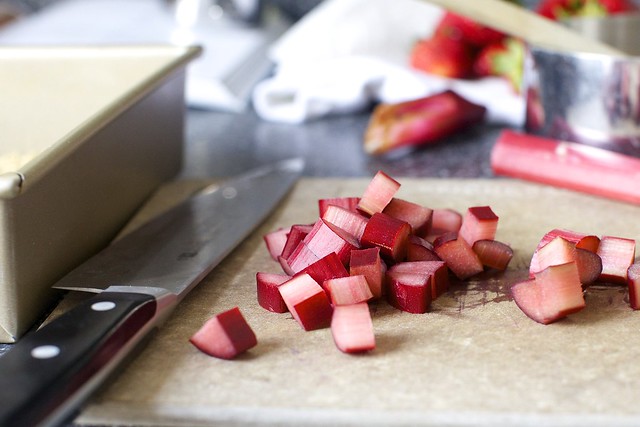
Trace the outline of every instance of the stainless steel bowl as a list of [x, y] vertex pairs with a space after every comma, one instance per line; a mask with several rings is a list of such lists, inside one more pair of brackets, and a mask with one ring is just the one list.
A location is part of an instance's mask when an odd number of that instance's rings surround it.
[[[640, 157], [640, 57], [562, 51], [530, 45], [526, 68], [527, 114], [525, 127], [528, 132], [547, 137], [594, 145], [614, 151]], [[596, 20], [573, 20], [571, 26], [582, 30], [587, 36], [611, 42], [614, 47], [628, 50], [629, 40], [636, 41], [640, 32], [640, 17], [633, 15]], [[626, 25], [616, 27], [623, 19]]]

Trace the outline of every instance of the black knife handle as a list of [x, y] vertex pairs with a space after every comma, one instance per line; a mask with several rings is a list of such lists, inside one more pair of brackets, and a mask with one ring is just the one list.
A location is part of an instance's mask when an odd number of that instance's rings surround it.
[[24, 337], [0, 359], [0, 426], [18, 427], [22, 426], [55, 425], [67, 421], [74, 411], [97, 387], [100, 380], [114, 370], [132, 345], [137, 344], [151, 330], [158, 318], [158, 297], [144, 293], [112, 292], [107, 290], [88, 299], [36, 331]]

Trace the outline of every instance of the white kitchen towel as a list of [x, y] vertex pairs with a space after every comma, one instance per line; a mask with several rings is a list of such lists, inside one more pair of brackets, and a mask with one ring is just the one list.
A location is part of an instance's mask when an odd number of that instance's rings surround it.
[[515, 93], [505, 80], [498, 78], [486, 78], [478, 80], [463, 80], [442, 78], [411, 69], [408, 65], [411, 47], [419, 38], [429, 36], [443, 13], [441, 9], [426, 2], [417, 0], [326, 0], [283, 35], [271, 48], [270, 57], [277, 64], [273, 75], [257, 84], [253, 93], [253, 103], [257, 114], [266, 120], [293, 123], [299, 123], [334, 114], [358, 112], [376, 102], [398, 102], [425, 96], [449, 89], [472, 101], [488, 108], [488, 120], [495, 123], [518, 126], [522, 124], [524, 115], [524, 103], [522, 97]]

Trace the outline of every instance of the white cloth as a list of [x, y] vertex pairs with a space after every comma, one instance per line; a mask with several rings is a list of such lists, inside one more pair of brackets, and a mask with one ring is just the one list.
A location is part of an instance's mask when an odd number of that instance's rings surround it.
[[488, 121], [516, 126], [522, 124], [524, 115], [524, 103], [522, 97], [516, 94], [505, 80], [498, 78], [487, 78], [473, 81], [441, 78], [411, 69], [408, 65], [411, 47], [417, 39], [430, 35], [443, 10], [425, 2], [414, 0], [327, 0], [290, 29], [271, 49], [270, 55], [276, 66], [274, 75], [256, 85], [253, 94], [253, 103], [257, 114], [266, 120], [293, 123], [299, 123], [333, 114], [357, 112], [375, 102], [397, 102], [413, 99], [451, 89], [471, 101], [488, 107]]

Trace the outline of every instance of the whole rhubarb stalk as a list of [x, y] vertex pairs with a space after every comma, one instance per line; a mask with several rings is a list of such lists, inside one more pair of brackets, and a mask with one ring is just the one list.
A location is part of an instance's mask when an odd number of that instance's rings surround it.
[[591, 146], [557, 140], [506, 130], [499, 135], [491, 155], [491, 165], [495, 174], [509, 176], [564, 188], [640, 205], [640, 159]]
[[441, 93], [410, 101], [393, 104], [381, 104], [376, 107], [373, 113], [364, 136], [364, 148], [367, 153], [375, 155], [382, 154], [401, 147], [414, 147], [438, 142], [446, 137], [483, 121], [486, 114], [486, 107], [469, 102], [450, 89]]

